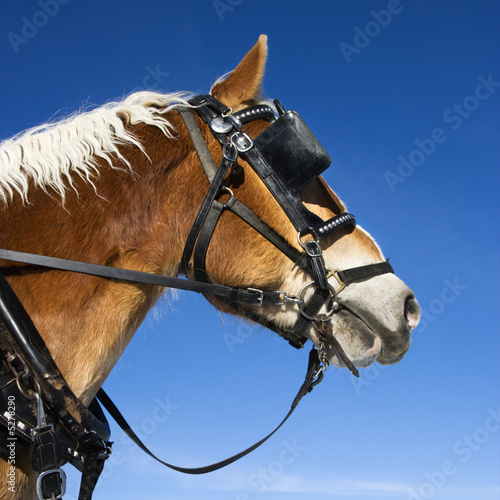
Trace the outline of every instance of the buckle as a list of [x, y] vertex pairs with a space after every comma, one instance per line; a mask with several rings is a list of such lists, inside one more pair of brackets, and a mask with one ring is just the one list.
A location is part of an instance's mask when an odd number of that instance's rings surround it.
[[252, 305], [257, 305], [255, 306], [260, 307], [263, 305], [264, 299], [264, 292], [261, 290], [253, 288], [247, 288], [246, 290], [248, 291], [255, 292], [259, 294], [259, 296], [256, 303]]
[[[36, 489], [39, 500], [57, 500], [62, 499], [66, 491], [67, 480], [64, 470], [60, 468], [55, 468], [57, 469], [52, 469], [42, 472], [38, 477], [36, 485]], [[44, 478], [51, 474], [59, 474], [60, 486], [60, 494], [56, 496], [54, 492], [53, 492], [51, 497], [45, 497], [42, 490], [42, 483]]]
[[224, 158], [230, 162], [235, 163], [238, 159], [238, 150], [236, 146], [231, 142], [225, 142], [223, 146], [223, 154]]
[[246, 133], [242, 132], [235, 132], [231, 137], [231, 142], [237, 149], [241, 153], [246, 152], [253, 148], [254, 144], [252, 140]]
[[340, 278], [338, 274], [341, 270], [337, 268], [338, 269], [329, 270], [328, 275], [327, 273], [327, 278], [334, 277], [337, 281], [339, 285], [335, 290], [336, 294], [339, 294], [347, 285], [347, 284], [343, 282]]
[[276, 306], [282, 306], [291, 303], [296, 304], [300, 306], [304, 301], [300, 297], [290, 296], [284, 291], [265, 292], [259, 289], [251, 288], [246, 288], [246, 291], [254, 292], [259, 294], [258, 298], [256, 303], [252, 304], [258, 307], [261, 307], [266, 299], [266, 292], [267, 294], [267, 300]]

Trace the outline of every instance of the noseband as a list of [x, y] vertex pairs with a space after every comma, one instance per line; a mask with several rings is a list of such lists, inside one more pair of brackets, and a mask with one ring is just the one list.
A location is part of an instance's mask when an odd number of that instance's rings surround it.
[[[319, 176], [330, 164], [330, 157], [296, 112], [286, 112], [279, 102], [275, 101], [277, 113], [268, 105], [252, 106], [235, 113], [208, 94], [191, 99], [188, 106], [178, 108], [210, 184], [206, 195], [186, 241], [179, 270], [187, 276], [193, 273], [194, 279], [177, 278], [9, 250], [0, 249], [0, 259], [48, 268], [80, 273], [132, 283], [139, 283], [193, 291], [215, 296], [235, 311], [276, 332], [298, 349], [307, 341], [305, 333], [312, 324], [318, 331], [318, 349], [311, 350], [306, 377], [286, 416], [273, 432], [241, 453], [213, 465], [191, 469], [171, 465], [157, 458], [146, 448], [101, 388], [96, 397], [133, 441], [144, 451], [164, 465], [183, 473], [200, 474], [217, 470], [248, 454], [266, 441], [284, 424], [300, 401], [321, 379], [328, 365], [323, 343], [331, 342], [346, 365], [356, 372], [329, 327], [329, 320], [339, 308], [338, 295], [349, 284], [394, 271], [389, 263], [385, 262], [343, 270], [325, 268], [321, 239], [345, 227], [355, 227], [354, 215], [343, 213], [325, 221], [305, 207], [300, 198], [300, 189]], [[15, 293], [0, 273], [0, 410], [0, 422], [4, 427], [0, 437], [0, 449], [8, 455], [11, 440], [19, 439], [23, 446], [31, 444], [31, 467], [39, 473], [37, 491], [40, 500], [59, 499], [65, 494], [66, 479], [62, 466], [67, 461], [83, 472], [79, 500], [89, 500], [105, 461], [111, 453], [108, 424], [96, 399], [87, 407], [78, 400], [61, 375], [45, 344]], [[263, 236], [291, 260], [293, 264], [312, 276], [296, 297], [285, 292], [232, 287], [210, 283], [205, 267], [206, 255], [216, 226], [224, 210], [230, 210]], [[240, 157], [250, 165], [279, 204], [296, 230], [299, 250], [236, 198], [226, 181], [237, 172]], [[257, 312], [264, 303], [276, 306], [295, 305], [300, 313], [292, 329], [284, 330]], [[206, 124], [222, 146], [222, 159], [216, 168], [193, 112]], [[243, 130], [244, 125], [255, 120], [266, 120], [272, 123], [254, 140]], [[315, 292], [306, 300], [310, 288]]]

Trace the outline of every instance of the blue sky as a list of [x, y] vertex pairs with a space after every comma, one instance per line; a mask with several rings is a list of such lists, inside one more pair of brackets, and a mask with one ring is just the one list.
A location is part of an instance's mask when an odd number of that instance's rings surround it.
[[[233, 68], [262, 33], [269, 35], [269, 57], [264, 89], [267, 96], [280, 99], [286, 107], [298, 110], [332, 156], [332, 166], [324, 175], [362, 225], [376, 238], [398, 273], [415, 291], [424, 314], [407, 357], [398, 366], [365, 368], [358, 383], [348, 372], [330, 368], [324, 382], [305, 398], [291, 420], [267, 444], [237, 464], [208, 476], [185, 476], [164, 469], [134, 447], [113, 427], [114, 450], [93, 498], [140, 498], [182, 500], [382, 499], [493, 500], [500, 496], [499, 299], [499, 268], [500, 66], [498, 2], [452, 0], [295, 1], [249, 0], [143, 1], [51, 0], [0, 2], [0, 140], [29, 127], [80, 109], [84, 103], [99, 105], [139, 89], [206, 92], [217, 78]], [[154, 451], [169, 461], [188, 467], [223, 459], [258, 440], [280, 421], [303, 379], [308, 351], [296, 351], [274, 335], [221, 316], [200, 297], [183, 293], [175, 300], [165, 301], [145, 321], [106, 382], [104, 387]], [[67, 499], [77, 498], [78, 475], [67, 468], [71, 482]]]

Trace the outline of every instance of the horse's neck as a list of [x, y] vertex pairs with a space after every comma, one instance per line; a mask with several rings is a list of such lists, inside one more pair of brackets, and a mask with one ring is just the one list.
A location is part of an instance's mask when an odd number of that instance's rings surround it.
[[[139, 152], [129, 149], [125, 152], [134, 170], [135, 176], [125, 170], [103, 168], [99, 180], [95, 182], [98, 196], [90, 185], [82, 181], [74, 183], [78, 194], [68, 189], [64, 208], [59, 200], [40, 192], [34, 192], [31, 206], [13, 205], [2, 215], [1, 228], [7, 228], [0, 244], [12, 249], [156, 273], [175, 274], [182, 250], [184, 232], [178, 229], [180, 221], [173, 215], [179, 196], [183, 196], [182, 190], [172, 188], [169, 194], [167, 186], [179, 186], [177, 169], [168, 166], [182, 162], [181, 144], [166, 139], [154, 130], [149, 131], [153, 140], [164, 142], [162, 149], [167, 150], [160, 173], [153, 164], [161, 159], [153, 151], [149, 159]], [[20, 275], [6, 273], [8, 278], [46, 342], [58, 366], [75, 393], [87, 403], [106, 377], [160, 293], [156, 287], [128, 285], [87, 276], [50, 271], [37, 272]]]

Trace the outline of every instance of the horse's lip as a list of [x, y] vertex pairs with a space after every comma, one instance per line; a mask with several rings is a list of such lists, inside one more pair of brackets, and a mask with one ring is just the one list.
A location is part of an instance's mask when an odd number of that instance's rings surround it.
[[340, 304], [339, 310], [342, 310], [354, 317], [357, 320], [372, 334], [379, 340], [381, 344], [381, 348], [377, 357], [374, 361], [378, 361], [379, 358], [383, 351], [384, 341], [381, 335], [378, 334], [362, 316], [344, 304]]
[[406, 351], [391, 357], [387, 356], [387, 352], [385, 352], [384, 348], [387, 344], [384, 340], [383, 336], [380, 334], [372, 327], [370, 322], [363, 318], [363, 316], [353, 310], [344, 304], [341, 304], [340, 309], [350, 314], [354, 317], [371, 333], [378, 338], [381, 343], [381, 348], [379, 354], [376, 359], [376, 361], [383, 365], [388, 365], [395, 364], [402, 360], [406, 353]]
[[[337, 342], [328, 342], [327, 348], [330, 362], [341, 369], [346, 366], [335, 344], [338, 343], [351, 363], [356, 367], [363, 368], [370, 366], [376, 361], [380, 354], [383, 346], [381, 340], [365, 322], [355, 314], [353, 314], [345, 308], [340, 308], [335, 314], [332, 319], [333, 334]], [[349, 330], [354, 336], [359, 337], [350, 347], [349, 337], [352, 336], [345, 333]], [[334, 321], [337, 317], [338, 322]]]
[[341, 302], [339, 309], [341, 312], [342, 310], [353, 316], [363, 324], [370, 332], [376, 336], [383, 342], [383, 340], [380, 335], [378, 335], [376, 331], [371, 327], [369, 322], [363, 318], [360, 314], [356, 312], [345, 304]]

